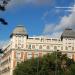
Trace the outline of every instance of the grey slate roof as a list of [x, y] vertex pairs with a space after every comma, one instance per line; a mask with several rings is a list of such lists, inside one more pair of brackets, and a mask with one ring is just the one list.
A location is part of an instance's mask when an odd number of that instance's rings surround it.
[[23, 35], [27, 35], [27, 32], [24, 26], [20, 25], [16, 26], [16, 27], [13, 31], [11, 35], [11, 36], [14, 35], [18, 34]]
[[68, 28], [66, 29], [65, 29], [61, 36], [63, 39], [64, 37], [71, 38], [75, 38], [75, 31], [69, 28]]

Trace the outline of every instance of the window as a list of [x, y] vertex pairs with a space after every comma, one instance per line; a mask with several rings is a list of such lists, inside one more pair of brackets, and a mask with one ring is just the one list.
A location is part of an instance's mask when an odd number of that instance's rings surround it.
[[24, 41], [24, 37], [23, 36], [19, 36], [18, 41], [20, 42], [18, 43], [23, 43]]
[[35, 47], [35, 45], [32, 45], [33, 50]]
[[24, 46], [24, 44], [22, 44], [22, 49]]
[[72, 50], [74, 50], [74, 47], [72, 47]]
[[54, 46], [54, 50], [57, 50], [57, 46]]
[[70, 44], [72, 43], [67, 43]]
[[39, 49], [42, 49], [42, 45], [41, 46], [40, 44]]
[[24, 41], [24, 37], [22, 35], [21, 39], [21, 43], [25, 42]]
[[15, 44], [15, 47], [17, 47], [17, 44]]
[[20, 52], [16, 52], [16, 59], [18, 59], [18, 61], [21, 57], [21, 53]]
[[22, 48], [22, 44], [18, 44], [18, 48]]
[[68, 50], [68, 47], [66, 45], [65, 50]]
[[26, 48], [28, 48], [28, 45], [26, 45]]
[[31, 45], [30, 44], [28, 48], [31, 49]]
[[41, 38], [41, 42], [44, 42], [44, 40], [45, 39]]
[[32, 52], [30, 52], [27, 54], [27, 58], [30, 59], [32, 58]]
[[63, 47], [61, 47], [61, 50], [63, 50]]
[[47, 50], [48, 49], [51, 47], [47, 46]]

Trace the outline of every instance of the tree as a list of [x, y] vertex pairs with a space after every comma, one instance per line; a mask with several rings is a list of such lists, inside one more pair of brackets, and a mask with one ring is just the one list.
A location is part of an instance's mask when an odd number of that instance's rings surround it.
[[1, 48], [0, 51], [1, 55], [3, 52], [3, 50]]
[[[6, 9], [6, 7], [8, 3], [10, 0], [2, 0], [2, 3], [0, 5], [0, 9], [1, 11], [5, 11]], [[9, 23], [7, 22], [6, 22], [4, 18], [0, 18], [0, 22], [4, 25], [7, 25]]]
[[50, 54], [44, 55], [44, 56], [40, 58], [36, 58], [33, 60], [34, 59], [30, 59], [28, 60], [17, 64], [16, 68], [14, 70], [14, 75], [74, 75], [75, 73], [74, 74], [75, 70], [75, 63], [72, 59], [68, 58], [66, 54], [62, 54], [61, 52], [57, 51], [58, 52], [54, 52]]

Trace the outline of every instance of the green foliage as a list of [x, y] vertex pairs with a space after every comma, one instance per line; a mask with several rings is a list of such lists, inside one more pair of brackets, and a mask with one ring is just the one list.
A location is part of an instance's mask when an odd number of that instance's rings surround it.
[[58, 52], [54, 52], [50, 54], [45, 55], [41, 58], [30, 59], [26, 61], [19, 63], [17, 65], [14, 71], [14, 75], [75, 75], [74, 71], [75, 73], [75, 62], [71, 59], [70, 59], [65, 55], [67, 54], [62, 54], [61, 52], [57, 51]]
[[0, 54], [4, 53], [3, 52], [1, 48], [0, 50]]

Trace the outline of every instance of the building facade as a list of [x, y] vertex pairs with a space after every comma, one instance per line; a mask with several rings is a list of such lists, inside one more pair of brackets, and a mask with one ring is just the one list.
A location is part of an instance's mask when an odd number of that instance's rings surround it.
[[54, 51], [58, 51], [56, 50], [62, 51], [62, 52], [67, 54], [68, 57], [75, 60], [75, 31], [74, 31], [71, 29], [65, 29], [60, 38], [56, 38], [42, 37], [29, 37], [26, 30], [23, 26], [17, 26], [13, 31], [10, 36], [10, 40], [8, 44], [4, 47], [3, 48], [4, 53], [3, 54], [1, 58], [0, 71], [1, 69], [0, 73], [1, 72], [0, 74], [3, 75], [13, 75], [13, 71], [18, 62], [20, 62], [28, 59], [37, 57], [41, 57], [45, 54], [50, 53]]

